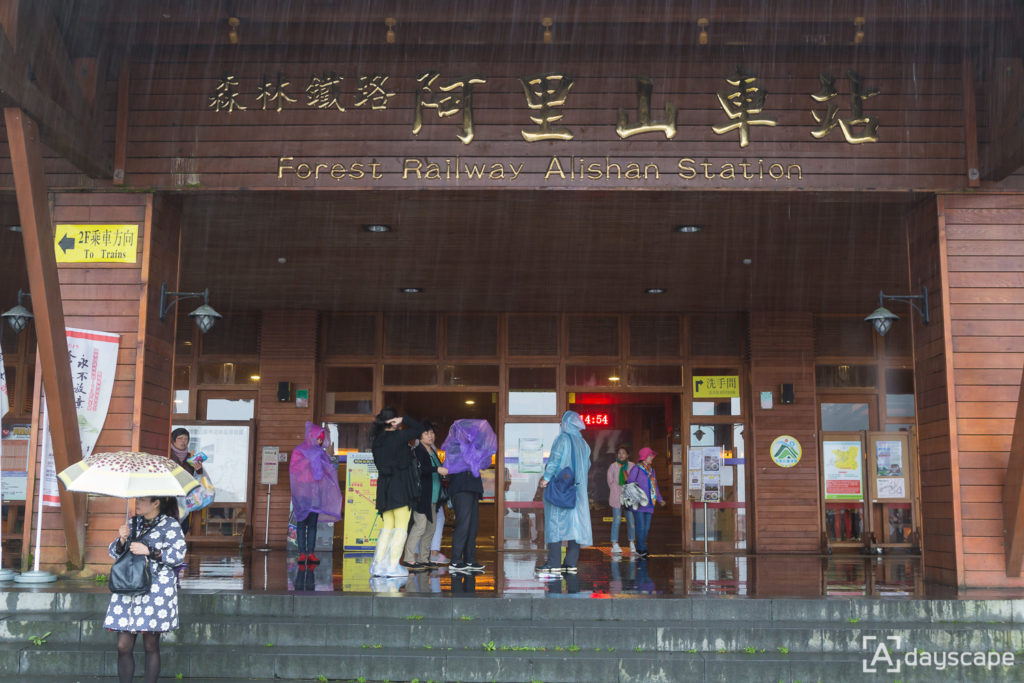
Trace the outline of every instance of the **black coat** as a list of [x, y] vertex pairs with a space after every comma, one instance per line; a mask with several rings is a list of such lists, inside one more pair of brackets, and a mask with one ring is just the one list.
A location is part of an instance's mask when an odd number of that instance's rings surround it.
[[450, 475], [449, 496], [453, 498], [458, 493], [467, 492], [476, 494], [478, 499], [483, 496], [483, 490], [482, 479], [469, 471]]
[[434, 517], [435, 507], [432, 503], [432, 479], [437, 469], [432, 462], [429, 452], [422, 444], [418, 444], [413, 451], [419, 463], [420, 483], [420, 495], [413, 509], [417, 512], [427, 516], [428, 521], [433, 521]]
[[405, 416], [403, 429], [392, 431], [383, 431], [373, 440], [372, 451], [375, 465], [378, 471], [376, 509], [381, 512], [412, 505], [417, 501], [416, 480], [418, 476], [409, 442], [419, 438], [424, 430], [421, 424]]

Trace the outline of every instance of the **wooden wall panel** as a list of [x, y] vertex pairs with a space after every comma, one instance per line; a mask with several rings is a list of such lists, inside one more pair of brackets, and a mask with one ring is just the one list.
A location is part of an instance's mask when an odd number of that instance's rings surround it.
[[1024, 260], [1024, 194], [976, 194], [945, 196], [939, 198], [939, 217], [944, 227], [949, 279], [949, 317], [952, 364], [951, 378], [955, 386], [955, 403], [950, 420], [954, 420], [955, 498], [961, 500], [962, 557], [960, 584], [973, 587], [1024, 587], [1024, 577], [1005, 576], [1002, 495], [1024, 360]]
[[928, 199], [907, 215], [907, 232], [910, 276], [907, 289], [917, 293], [922, 285], [928, 286], [931, 323], [925, 327], [915, 312], [907, 316], [913, 325], [918, 442], [923, 510], [921, 523], [923, 559], [926, 580], [951, 585], [959, 584], [960, 496], [953, 483], [959, 471], [951, 454], [955, 447], [950, 440], [950, 424], [954, 414], [948, 372], [952, 365], [948, 343], [948, 325], [942, 313], [945, 293], [936, 202]]
[[[255, 48], [242, 45], [225, 50], [205, 44], [188, 49], [166, 49], [131, 65], [125, 186], [184, 189], [271, 188], [360, 189], [481, 188], [536, 188], [837, 189], [948, 190], [966, 187], [961, 64], [935, 62], [934, 55], [891, 61], [807, 48], [770, 62], [755, 56], [745, 64], [768, 94], [763, 113], [778, 125], [750, 125], [750, 146], [740, 149], [736, 130], [718, 136], [711, 128], [730, 123], [717, 98], [743, 56], [723, 55], [714, 60], [684, 60], [630, 53], [552, 47], [544, 53], [461, 47], [455, 52], [407, 49], [402, 52]], [[821, 71], [835, 74], [841, 116], [849, 109], [849, 68], [862, 73], [865, 87], [881, 91], [864, 102], [864, 113], [879, 120], [879, 143], [846, 144], [838, 126], [822, 139], [814, 139], [812, 110], [824, 113], [825, 105], [812, 101]], [[575, 78], [559, 123], [574, 134], [572, 141], [525, 142], [521, 132], [535, 129], [520, 78], [557, 71]], [[441, 72], [435, 87], [475, 73], [487, 81], [476, 85], [472, 96], [475, 140], [461, 144], [461, 112], [442, 120], [433, 108], [424, 110], [422, 132], [412, 135], [418, 77], [429, 68]], [[668, 102], [679, 108], [674, 138], [657, 131], [622, 139], [615, 133], [618, 108], [636, 120], [638, 75], [653, 78], [652, 117], [659, 121]], [[514, 181], [506, 167], [504, 180], [469, 175], [433, 180], [402, 177], [406, 158], [439, 162], [444, 175], [448, 166], [523, 164]], [[45, 159], [50, 186], [83, 189], [109, 187], [109, 181], [90, 180], [54, 154]], [[309, 107], [305, 90], [314, 72], [339, 74], [338, 103], [346, 109]], [[388, 74], [386, 109], [356, 105], [360, 76]], [[235, 76], [242, 110], [215, 112], [208, 104], [223, 74]], [[620, 163], [657, 164], [659, 176], [635, 179], [608, 177], [603, 168], [607, 157]], [[270, 103], [266, 111], [256, 95], [266, 73], [276, 82], [279, 71], [290, 85], [284, 90], [295, 102]], [[327, 164], [317, 176], [303, 179], [293, 172], [277, 175], [281, 156], [295, 157], [292, 163]], [[759, 170], [759, 160], [802, 167], [802, 176], [776, 180]], [[108, 100], [103, 137], [108, 148], [115, 144], [116, 97]], [[601, 177], [571, 178], [570, 167], [582, 159], [602, 165]], [[335, 162], [364, 164], [362, 177], [330, 177]], [[10, 167], [0, 141], [0, 188], [11, 187]], [[557, 155], [567, 178], [548, 175], [551, 156]], [[723, 164], [732, 164], [737, 177], [719, 176]], [[750, 161], [754, 172], [747, 177], [737, 164]], [[696, 172], [680, 178], [679, 160]], [[117, 92], [117, 74], [105, 84], [109, 92]]]
[[[263, 311], [260, 338], [260, 381], [257, 404], [258, 425], [256, 439], [254, 471], [259, 472], [259, 455], [263, 446], [276, 446], [290, 455], [292, 449], [303, 441], [306, 422], [314, 419], [314, 383], [316, 371], [317, 326], [318, 316], [316, 311]], [[290, 499], [290, 490], [287, 464], [280, 464], [278, 484], [272, 487], [269, 530], [270, 546], [283, 549], [286, 540]], [[257, 473], [254, 496], [253, 515], [253, 542], [257, 547], [263, 544], [267, 515], [266, 486], [259, 486]], [[284, 403], [277, 400], [277, 387], [279, 382], [291, 382], [293, 400]], [[309, 390], [310, 402], [307, 408], [297, 408], [294, 400], [295, 390]]]
[[[814, 327], [812, 314], [757, 312], [750, 315], [751, 395], [757, 398], [762, 390], [778, 393], [781, 383], [793, 383], [795, 402], [789, 406], [776, 402], [772, 410], [762, 410], [759, 401], [753, 401], [751, 425], [754, 439], [748, 450], [753, 465], [755, 514], [754, 519], [754, 547], [757, 553], [778, 552], [818, 552], [821, 547], [821, 509], [819, 487], [820, 469], [818, 448], [814, 362]], [[769, 458], [772, 440], [784, 434], [794, 436], [803, 446], [803, 455], [799, 464], [791, 468], [780, 468]]]
[[[139, 225], [139, 240], [136, 246], [138, 259], [136, 264], [57, 264], [67, 326], [121, 334], [111, 405], [103, 428], [93, 452], [128, 450], [134, 448], [137, 425], [134, 411], [138, 362], [142, 355], [138, 314], [143, 283], [144, 244], [149, 234], [147, 210], [151, 195], [139, 194], [55, 194], [52, 215], [55, 223], [135, 223]], [[106, 549], [117, 528], [124, 520], [125, 500], [90, 497], [88, 504], [88, 525], [86, 533], [86, 572], [106, 571], [110, 563]], [[66, 554], [63, 541], [59, 534], [45, 534], [49, 530], [60, 530], [63, 524], [57, 508], [44, 508], [42, 527], [45, 538], [52, 541], [41, 546], [40, 561], [51, 571], [65, 571]], [[92, 297], [103, 297], [98, 307]], [[31, 538], [23, 547], [33, 547]]]

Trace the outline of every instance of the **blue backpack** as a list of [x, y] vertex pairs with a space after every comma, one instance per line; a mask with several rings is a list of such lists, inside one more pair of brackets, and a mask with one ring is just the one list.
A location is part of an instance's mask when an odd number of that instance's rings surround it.
[[[576, 492], [575, 473], [571, 466], [566, 466], [548, 483], [544, 490], [544, 500], [557, 507], [571, 509], [576, 506]], [[571, 449], [570, 458], [574, 455]], [[572, 447], [570, 439], [570, 447]]]

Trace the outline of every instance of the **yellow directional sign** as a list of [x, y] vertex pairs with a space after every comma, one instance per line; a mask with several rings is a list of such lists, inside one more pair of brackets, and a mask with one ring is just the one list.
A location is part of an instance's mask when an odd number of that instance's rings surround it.
[[57, 263], [91, 263], [96, 262], [137, 263], [138, 225], [62, 224], [57, 224], [55, 232], [54, 246]]
[[693, 398], [697, 399], [706, 398], [728, 398], [740, 396], [738, 376], [703, 376], [693, 375]]

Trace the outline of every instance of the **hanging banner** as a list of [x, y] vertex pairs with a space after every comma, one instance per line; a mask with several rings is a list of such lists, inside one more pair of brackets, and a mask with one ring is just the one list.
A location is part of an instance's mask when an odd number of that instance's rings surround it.
[[344, 528], [344, 550], [372, 550], [375, 546], [380, 527], [376, 507], [376, 489], [378, 475], [371, 452], [349, 453], [346, 465], [346, 482]]
[[0, 348], [0, 419], [9, 411], [9, 396], [3, 360], [2, 348]]
[[[119, 344], [119, 334], [69, 328], [66, 331], [72, 382], [83, 458], [92, 453], [106, 418], [113, 387]], [[49, 423], [48, 408], [44, 392], [43, 403], [44, 447], [43, 451], [42, 486], [43, 505], [53, 507], [60, 505], [52, 441], [48, 432]]]

